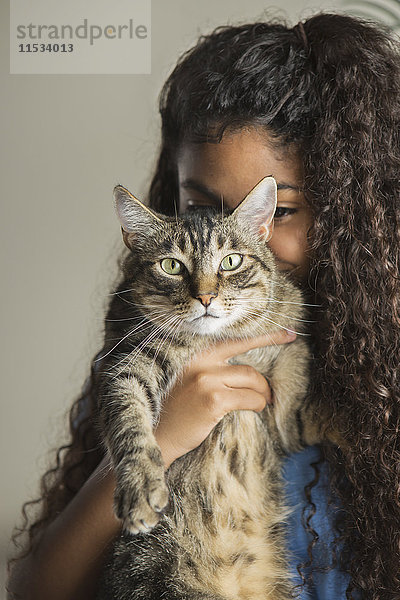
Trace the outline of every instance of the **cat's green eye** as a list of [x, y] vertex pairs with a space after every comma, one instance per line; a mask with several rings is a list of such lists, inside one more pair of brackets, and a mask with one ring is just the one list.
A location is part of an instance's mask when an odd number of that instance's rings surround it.
[[242, 264], [243, 260], [243, 256], [239, 254], [230, 254], [223, 259], [220, 266], [220, 269], [226, 271], [231, 271], [236, 269]]
[[165, 258], [167, 259], [163, 259], [160, 263], [162, 269], [168, 274], [172, 275], [176, 275], [181, 274], [183, 270], [183, 266], [181, 262], [173, 258]]

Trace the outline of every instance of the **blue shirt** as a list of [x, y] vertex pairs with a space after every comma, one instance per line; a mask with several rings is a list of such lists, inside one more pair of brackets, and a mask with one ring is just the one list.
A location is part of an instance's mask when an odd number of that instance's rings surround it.
[[[315, 472], [311, 464], [320, 460], [320, 450], [316, 445], [289, 456], [284, 462], [283, 473], [287, 506], [294, 509], [287, 520], [286, 532], [293, 582], [295, 586], [301, 584], [302, 580], [297, 571], [297, 565], [309, 560], [307, 549], [309, 543], [313, 538], [312, 534], [307, 532], [302, 523], [302, 513], [303, 507], [310, 507], [305, 495], [304, 487], [314, 479]], [[329, 486], [328, 465], [322, 461], [318, 466], [320, 474], [318, 483], [311, 489], [312, 500], [316, 507], [316, 511], [309, 523], [317, 533], [319, 537], [313, 548], [313, 564], [323, 567], [331, 566], [332, 557], [331, 553], [334, 537], [334, 528], [335, 510], [332, 506], [328, 506]], [[336, 567], [324, 572], [313, 572], [313, 583], [306, 583], [303, 588], [299, 588], [298, 600], [345, 600], [347, 587], [350, 580], [350, 576]], [[302, 571], [306, 575], [311, 571], [306, 568]]]

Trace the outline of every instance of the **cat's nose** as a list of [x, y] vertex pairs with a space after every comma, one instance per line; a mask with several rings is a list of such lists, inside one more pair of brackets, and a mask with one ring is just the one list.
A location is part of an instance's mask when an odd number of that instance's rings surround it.
[[200, 301], [203, 306], [207, 308], [211, 303], [212, 300], [217, 297], [218, 294], [216, 293], [209, 293], [205, 294], [200, 294], [195, 298], [198, 299]]

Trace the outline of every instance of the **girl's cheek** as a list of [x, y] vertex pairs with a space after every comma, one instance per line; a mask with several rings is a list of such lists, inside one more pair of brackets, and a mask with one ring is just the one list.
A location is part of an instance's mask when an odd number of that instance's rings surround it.
[[291, 254], [290, 245], [290, 240], [286, 240], [289, 242], [285, 244], [285, 237], [279, 235], [279, 239], [273, 238], [272, 237], [268, 245], [270, 249], [278, 260], [279, 261], [286, 262]]

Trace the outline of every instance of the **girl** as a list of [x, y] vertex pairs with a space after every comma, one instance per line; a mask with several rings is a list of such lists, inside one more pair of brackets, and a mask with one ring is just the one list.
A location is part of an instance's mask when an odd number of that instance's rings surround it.
[[[400, 225], [400, 53], [396, 41], [377, 27], [346, 16], [320, 14], [291, 29], [279, 23], [262, 23], [217, 29], [184, 55], [167, 81], [161, 95], [162, 146], [149, 197], [151, 207], [173, 215], [176, 205], [182, 211], [222, 201], [232, 209], [264, 175], [273, 175], [278, 183], [278, 204], [274, 232], [269, 244], [280, 266], [302, 286], [315, 306], [313, 318], [314, 364], [310, 391], [329, 411], [344, 440], [343, 448], [311, 448], [288, 458], [285, 467], [288, 500], [296, 508], [288, 525], [288, 547], [292, 558], [294, 584], [304, 598], [341, 598], [396, 599], [400, 589], [400, 383], [399, 371], [400, 326], [399, 259]], [[11, 598], [93, 599], [106, 548], [121, 529], [111, 510], [114, 476], [91, 421], [91, 379], [87, 388], [71, 409], [71, 444], [59, 450], [56, 466], [43, 477], [41, 515], [29, 529], [30, 545], [13, 570], [9, 585]], [[225, 361], [229, 357], [267, 342], [260, 339], [219, 345], [187, 369], [166, 400], [156, 435], [166, 466], [202, 442], [218, 420], [231, 409], [260, 409], [271, 400], [271, 391], [258, 373], [252, 372], [243, 381]], [[277, 343], [290, 343], [282, 334], [273, 340]]]

